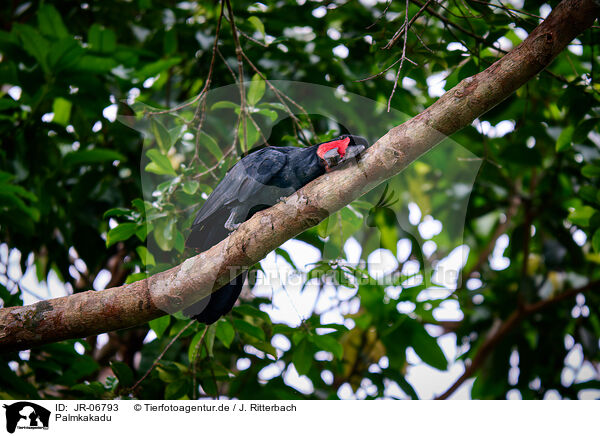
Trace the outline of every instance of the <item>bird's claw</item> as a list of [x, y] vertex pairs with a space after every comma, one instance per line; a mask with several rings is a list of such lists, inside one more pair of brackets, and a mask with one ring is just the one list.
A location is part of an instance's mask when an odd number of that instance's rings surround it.
[[231, 232], [232, 232], [238, 228], [241, 224], [242, 223], [237, 223], [235, 224], [227, 224], [226, 223], [225, 228]]

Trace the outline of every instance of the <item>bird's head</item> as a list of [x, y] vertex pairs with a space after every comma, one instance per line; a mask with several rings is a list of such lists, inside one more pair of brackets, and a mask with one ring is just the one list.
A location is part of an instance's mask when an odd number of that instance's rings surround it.
[[360, 136], [348, 135], [343, 135], [330, 141], [319, 144], [317, 148], [317, 154], [324, 164], [327, 171], [341, 164], [359, 156], [369, 145], [366, 139]]

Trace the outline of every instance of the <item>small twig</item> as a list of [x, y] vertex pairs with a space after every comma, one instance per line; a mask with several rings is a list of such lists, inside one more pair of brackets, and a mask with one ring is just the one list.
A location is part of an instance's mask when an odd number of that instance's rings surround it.
[[433, 0], [427, 0], [426, 2], [414, 16], [408, 22], [408, 3], [407, 1], [405, 21], [403, 25], [398, 29], [390, 41], [382, 49], [390, 49], [397, 41], [401, 36], [403, 32], [406, 38], [407, 31], [429, 5]]
[[[214, 369], [212, 365], [209, 365], [209, 367], [211, 374], [212, 379], [215, 387], [216, 394], [217, 395], [212, 398], [217, 399], [220, 397], [219, 390], [217, 383], [216, 377], [214, 371]], [[208, 350], [208, 346], [206, 343], [204, 345], [208, 356], [209, 353]]]
[[384, 9], [380, 15], [376, 19], [373, 23], [366, 27], [367, 31], [368, 30], [377, 24], [386, 14], [388, 10], [392, 3], [392, 0], [388, 0], [388, 1]]
[[222, 19], [224, 15], [224, 5], [222, 0], [221, 3], [221, 8], [217, 25], [214, 44], [213, 43], [212, 54], [208, 72], [206, 82], [200, 94], [202, 95], [201, 101], [196, 110], [194, 117], [195, 120], [198, 116], [198, 112], [200, 111], [200, 119], [196, 130], [195, 147], [195, 153], [192, 162], [193, 162], [197, 159], [206, 166], [199, 158], [200, 135], [206, 114], [207, 93], [211, 85], [212, 77], [218, 45], [219, 36], [221, 27]]
[[512, 8], [506, 6], [500, 2], [499, 3], [501, 4], [497, 4], [481, 0], [469, 0], [474, 2], [492, 7], [501, 9], [506, 11], [525, 15], [534, 18], [542, 20], [545, 20], [542, 16], [521, 10]]
[[[461, 18], [465, 19], [469, 19], [473, 18], [478, 19], [484, 18], [483, 14], [476, 15], [471, 13], [465, 13], [460, 6], [458, 1], [456, 0], [453, 2], [463, 15]], [[465, 0], [460, 0], [460, 2], [463, 6], [468, 7], [467, 2], [466, 4]]]
[[419, 41], [423, 46], [426, 50], [432, 54], [436, 54], [435, 53], [431, 48], [430, 49], [424, 41], [421, 36], [415, 29], [411, 27], [410, 29], [415, 35]]
[[306, 143], [310, 143], [302, 131], [302, 126], [298, 117], [294, 114], [289, 106], [286, 102], [286, 100], [299, 109], [306, 117], [312, 134], [316, 137], [316, 133], [308, 115], [305, 109], [288, 96], [275, 87], [266, 77], [254, 64], [245, 53], [241, 52], [244, 58], [250, 66], [259, 76], [273, 92], [277, 98], [284, 107], [286, 111], [294, 123], [295, 128], [297, 126], [298, 130], [296, 133], [300, 132], [303, 137], [303, 139]]
[[185, 108], [199, 101], [204, 95], [207, 91], [210, 85], [214, 64], [216, 49], [219, 40], [219, 36], [223, 14], [223, 0], [221, 2], [221, 10], [219, 16], [215, 33], [215, 40], [213, 44], [212, 57], [209, 66], [209, 70], [206, 81], [205, 85], [198, 95], [197, 95], [190, 101], [177, 106], [174, 108], [158, 111], [152, 111], [147, 114], [151, 116], [165, 114], [175, 112]]
[[[265, 48], [266, 48], [269, 46], [257, 40], [244, 32], [238, 27], [236, 31], [247, 39]], [[229, 18], [228, 17], [224, 17], [228, 20], [229, 22]]]
[[217, 52], [227, 69], [229, 71], [233, 78], [234, 82], [237, 82], [237, 77], [235, 73], [229, 65], [223, 55], [219, 49], [217, 49]]
[[164, 355], [182, 334], [184, 332], [192, 325], [197, 321], [191, 320], [187, 325], [180, 330], [163, 350], [155, 360], [151, 366], [144, 375], [134, 385], [131, 389], [131, 391], [135, 391], [140, 384], [147, 378], [152, 371], [158, 364]]
[[[404, 61], [406, 57], [406, 51], [409, 23], [408, 19], [409, 5], [409, 0], [406, 0], [406, 8], [404, 28], [404, 38], [402, 54], [400, 63], [394, 82], [393, 88], [389, 98], [387, 108], [387, 112], [390, 112], [391, 108], [391, 102], [396, 90], [400, 74]], [[427, 0], [427, 2], [422, 9], [426, 9], [425, 8], [430, 1], [431, 0]]]
[[[378, 73], [365, 78], [361, 79], [354, 80], [354, 82], [361, 82], [370, 80], [381, 76], [400, 62], [401, 62], [402, 58], [400, 58], [396, 60], [396, 61], [386, 68]], [[408, 58], [406, 58], [406, 60], [416, 66], [418, 66], [418, 64]]]
[[240, 44], [237, 29], [235, 22], [233, 11], [230, 0], [225, 0], [229, 15], [229, 20], [232, 32], [238, 65], [238, 81], [240, 93], [240, 114], [243, 132], [243, 138], [242, 151], [247, 151], [248, 147], [247, 140], [247, 127], [245, 114], [246, 110], [244, 85], [243, 68], [243, 62], [242, 55], [243, 51]]
[[248, 114], [248, 117], [259, 133], [263, 141], [266, 146], [270, 146], [270, 145], [262, 130], [258, 124], [250, 114]]
[[436, 17], [447, 24], [468, 35], [479, 41], [484, 41], [484, 39], [478, 35], [451, 21], [427, 5], [423, 3], [419, 0], [411, 0], [412, 2], [421, 7], [425, 6], [425, 9], [432, 15]]
[[[233, 151], [235, 150], [235, 141], [225, 152], [222, 157], [217, 163], [210, 167], [206, 170], [193, 176], [194, 179], [200, 178], [203, 176], [211, 173], [216, 169], [223, 163], [225, 158]], [[237, 133], [236, 136], [234, 137], [237, 137]]]
[[195, 401], [197, 395], [196, 378], [196, 373], [197, 359], [199, 354], [199, 350], [203, 342], [205, 336], [208, 330], [209, 326], [206, 326], [203, 332], [201, 337], [195, 347], [194, 352], [193, 358], [191, 363], [192, 367], [193, 393], [193, 398]]

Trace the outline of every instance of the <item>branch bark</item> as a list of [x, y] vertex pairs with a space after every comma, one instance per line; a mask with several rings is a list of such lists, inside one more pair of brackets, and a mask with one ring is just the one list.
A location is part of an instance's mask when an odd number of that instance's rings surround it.
[[[173, 313], [206, 296], [240, 273], [241, 269], [257, 262], [282, 243], [312, 226], [400, 171], [447, 136], [456, 132], [499, 103], [542, 70], [578, 35], [591, 26], [600, 12], [598, 0], [563, 0], [525, 41], [485, 70], [462, 81], [416, 117], [392, 129], [367, 150], [358, 167], [347, 167], [322, 176], [275, 206], [252, 217], [221, 243], [171, 269], [135, 283], [99, 291], [89, 291], [25, 306], [0, 309], [0, 352], [29, 348], [38, 345], [70, 338], [77, 338], [142, 324], [167, 313]], [[330, 189], [331, 185], [344, 186], [344, 190]]]

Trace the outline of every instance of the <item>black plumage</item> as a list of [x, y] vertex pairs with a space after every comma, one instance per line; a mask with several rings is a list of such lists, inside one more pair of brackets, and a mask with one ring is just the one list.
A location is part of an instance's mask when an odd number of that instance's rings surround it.
[[[368, 145], [367, 141], [360, 136], [344, 135], [332, 140], [306, 148], [292, 147], [267, 147], [248, 154], [232, 167], [210, 195], [196, 216], [185, 245], [199, 252], [207, 250], [227, 237], [230, 232], [257, 212], [276, 204], [280, 199], [288, 196], [332, 168], [357, 157]], [[246, 276], [244, 272], [209, 296], [186, 308], [184, 314], [206, 324], [211, 324], [231, 310], [241, 291]]]

